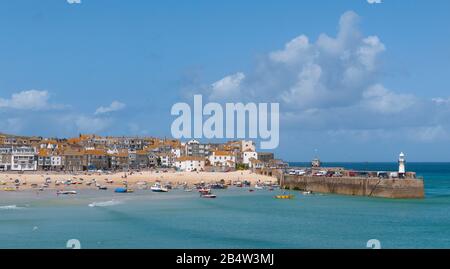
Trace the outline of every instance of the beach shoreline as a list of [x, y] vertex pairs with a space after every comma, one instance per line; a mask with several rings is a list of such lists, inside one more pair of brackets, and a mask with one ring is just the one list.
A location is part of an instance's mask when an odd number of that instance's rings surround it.
[[[46, 189], [96, 189], [95, 184], [87, 185], [86, 183], [91, 182], [95, 179], [96, 183], [109, 187], [124, 187], [124, 180], [130, 188], [136, 188], [139, 184], [145, 182], [148, 184], [152, 184], [157, 181], [164, 183], [169, 183], [177, 185], [184, 184], [191, 186], [198, 183], [214, 183], [222, 180], [228, 183], [239, 181], [249, 181], [252, 185], [258, 182], [265, 182], [269, 181], [274, 183], [278, 182], [276, 178], [268, 176], [256, 174], [248, 170], [225, 172], [179, 172], [169, 171], [165, 172], [159, 171], [145, 171], [128, 173], [124, 172], [120, 172], [108, 174], [104, 173], [90, 173], [86, 172], [74, 173], [42, 172], [22, 173], [0, 172], [0, 190], [15, 187], [15, 181], [19, 180], [19, 186], [17, 190], [22, 190], [33, 189], [32, 185], [36, 184], [40, 188], [49, 178], [51, 182]], [[55, 185], [55, 181], [66, 181], [68, 180], [74, 181], [79, 184], [63, 185], [65, 184]]]

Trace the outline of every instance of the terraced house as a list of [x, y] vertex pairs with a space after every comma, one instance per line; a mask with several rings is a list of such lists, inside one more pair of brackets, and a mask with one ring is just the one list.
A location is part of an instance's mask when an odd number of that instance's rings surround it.
[[12, 147], [10, 146], [1, 146], [0, 149], [0, 171], [7, 171], [11, 169], [12, 153]]
[[37, 158], [36, 160], [37, 153], [36, 148], [27, 146], [23, 146], [19, 147], [13, 147], [12, 149], [11, 170], [14, 171], [33, 171], [37, 170]]

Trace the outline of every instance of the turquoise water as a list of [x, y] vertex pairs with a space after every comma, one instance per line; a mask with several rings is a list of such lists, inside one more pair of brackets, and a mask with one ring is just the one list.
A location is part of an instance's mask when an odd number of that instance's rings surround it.
[[[277, 192], [262, 190], [251, 192], [244, 188], [234, 188], [216, 191], [218, 199], [200, 199], [197, 194], [174, 190], [168, 193], [153, 193], [149, 191], [139, 190], [132, 194], [116, 194], [109, 190], [104, 192], [91, 190], [80, 191], [76, 196], [57, 197], [54, 192], [43, 192], [38, 195], [33, 192], [22, 192], [16, 193], [0, 192], [0, 248], [65, 248], [68, 239], [79, 239], [82, 248], [365, 248], [369, 239], [379, 239], [383, 248], [450, 248], [450, 163], [408, 163], [408, 169], [416, 172], [425, 178], [426, 198], [422, 200], [399, 200], [319, 194], [307, 196], [297, 193], [295, 200], [277, 200], [272, 198]], [[396, 163], [333, 163], [328, 165], [363, 170], [396, 170]]]

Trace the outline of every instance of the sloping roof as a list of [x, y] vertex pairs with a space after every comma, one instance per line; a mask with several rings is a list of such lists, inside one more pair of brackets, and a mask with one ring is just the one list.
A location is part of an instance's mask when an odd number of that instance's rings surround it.
[[233, 156], [234, 154], [232, 152], [228, 151], [213, 151], [213, 154], [216, 156]]
[[97, 149], [93, 149], [95, 150], [87, 150], [83, 153], [86, 155], [106, 155], [106, 151]]
[[84, 153], [84, 151], [80, 151], [71, 149], [67, 149], [63, 151], [63, 155], [68, 156], [82, 156]]

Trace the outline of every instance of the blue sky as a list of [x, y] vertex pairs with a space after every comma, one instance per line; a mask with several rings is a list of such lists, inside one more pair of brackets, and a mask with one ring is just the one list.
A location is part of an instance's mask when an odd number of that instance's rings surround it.
[[[322, 159], [330, 161], [394, 161], [399, 151], [405, 151], [411, 161], [449, 161], [450, 121], [449, 77], [450, 73], [450, 35], [449, 0], [431, 1], [383, 0], [381, 4], [369, 4], [367, 0], [317, 1], [152, 1], [84, 0], [79, 4], [68, 4], [66, 0], [0, 1], [0, 132], [28, 135], [67, 136], [94, 132], [106, 135], [153, 135], [170, 137], [170, 125], [174, 118], [170, 113], [171, 105], [181, 101], [192, 102], [192, 93], [201, 93], [212, 100], [223, 102], [230, 100], [249, 101], [280, 101], [281, 116], [280, 145], [275, 153], [286, 160], [309, 160], [318, 152]], [[211, 85], [226, 78], [233, 83], [225, 89], [216, 89]], [[358, 73], [358, 78], [342, 83], [345, 70]]]

